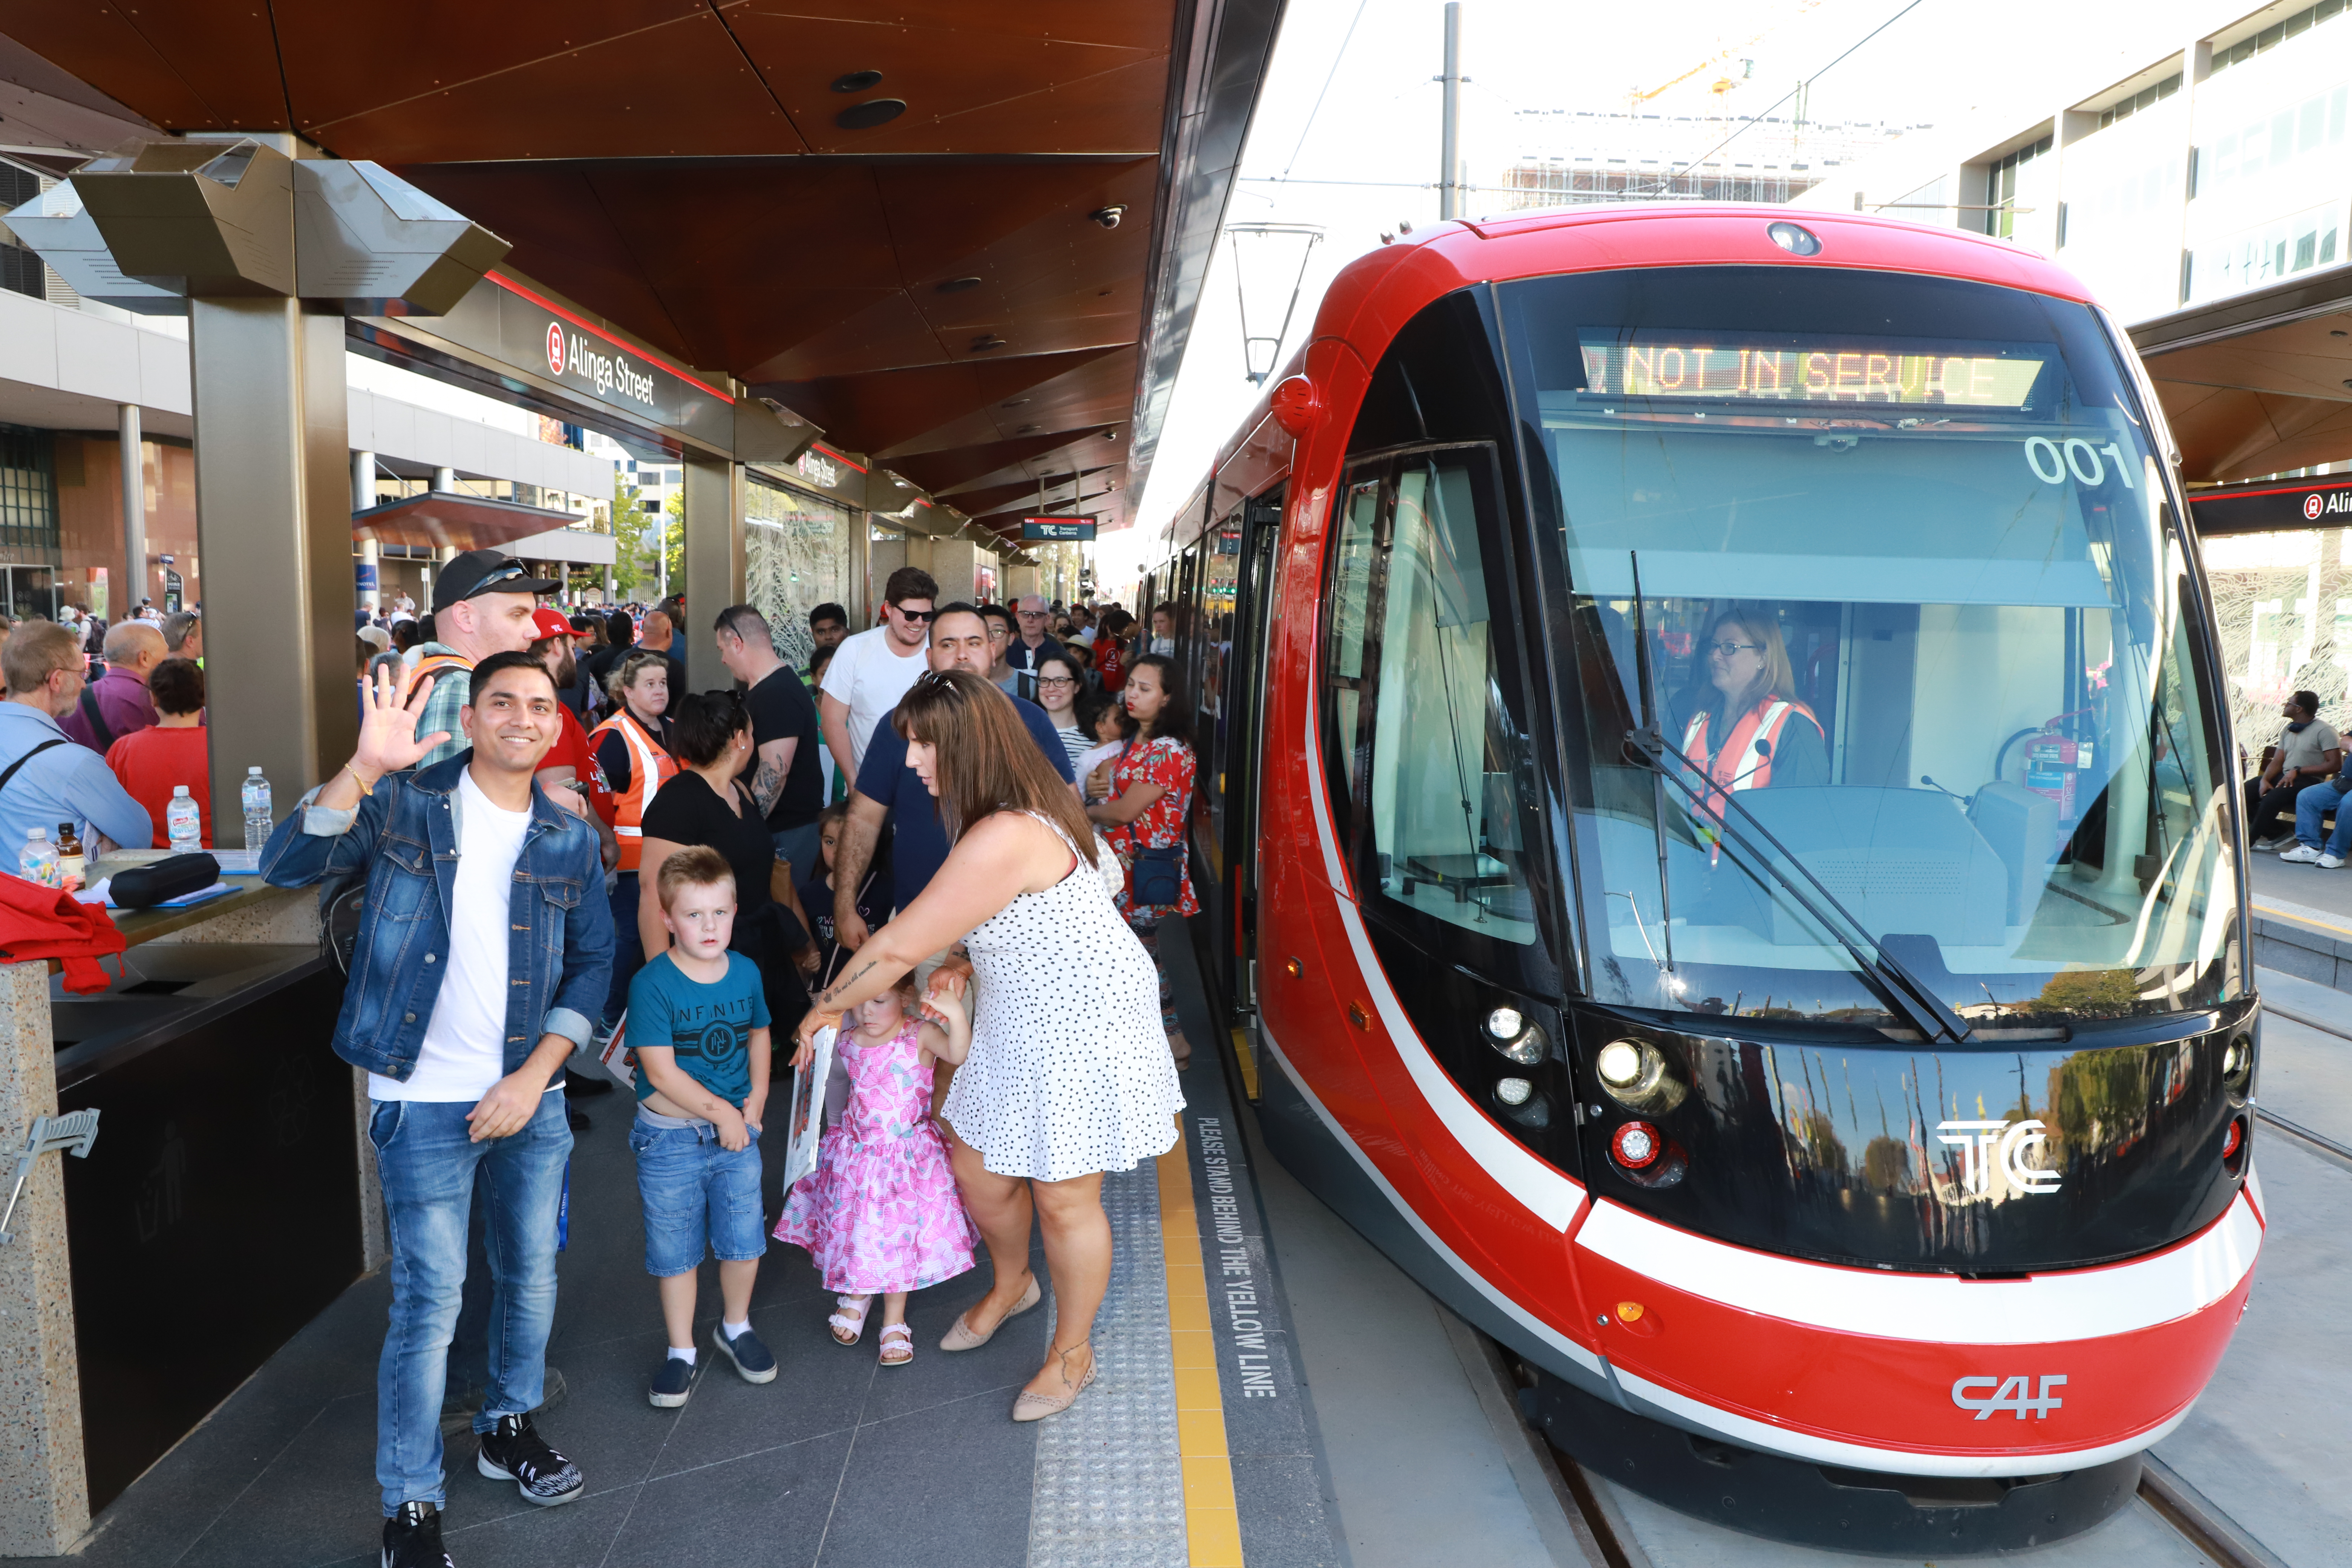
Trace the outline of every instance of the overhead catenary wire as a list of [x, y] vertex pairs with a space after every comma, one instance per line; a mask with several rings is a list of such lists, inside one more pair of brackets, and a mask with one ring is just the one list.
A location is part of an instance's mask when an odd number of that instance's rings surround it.
[[1284, 165], [1283, 177], [1286, 177], [1300, 154], [1343, 59], [1370, 0], [1359, 0], [1358, 5], [1308, 115], [1289, 159]]
[[1652, 194], [1662, 192], [1676, 179], [1712, 157], [1782, 106], [1804, 93], [1811, 85], [1925, 2], [1910, 0], [1908, 4], [1815, 72], [1799, 81], [1797, 85], [1769, 107], [1748, 118], [1710, 149], [1671, 171]]

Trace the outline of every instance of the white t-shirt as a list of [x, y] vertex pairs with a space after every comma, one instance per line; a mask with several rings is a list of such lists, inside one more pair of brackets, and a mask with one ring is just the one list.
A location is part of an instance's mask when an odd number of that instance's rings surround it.
[[505, 1075], [504, 1046], [509, 991], [509, 899], [517, 860], [530, 822], [530, 811], [510, 812], [495, 805], [475, 783], [469, 768], [461, 777], [455, 802], [462, 835], [453, 889], [447, 951], [433, 955], [445, 971], [415, 1069], [404, 1083], [371, 1073], [368, 1089], [372, 1099], [475, 1103]]
[[848, 706], [849, 774], [854, 782], [874, 728], [894, 708], [928, 668], [925, 647], [918, 646], [908, 658], [898, 657], [888, 626], [877, 626], [845, 638], [827, 669], [820, 690]]

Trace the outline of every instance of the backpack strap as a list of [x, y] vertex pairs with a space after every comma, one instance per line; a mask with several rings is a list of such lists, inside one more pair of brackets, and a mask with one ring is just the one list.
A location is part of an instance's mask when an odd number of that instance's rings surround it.
[[69, 742], [62, 738], [52, 738], [36, 745], [0, 773], [0, 791], [4, 791], [7, 784], [24, 766], [35, 757], [48, 750]]
[[[98, 750], [102, 754], [113, 745], [115, 736], [103, 717], [95, 694], [93, 684], [85, 683], [79, 699], [79, 711], [99, 741]], [[27, 752], [28, 759], [34, 752]]]

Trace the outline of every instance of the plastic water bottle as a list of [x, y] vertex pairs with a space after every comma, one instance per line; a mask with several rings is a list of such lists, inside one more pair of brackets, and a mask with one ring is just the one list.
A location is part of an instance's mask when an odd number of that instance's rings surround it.
[[63, 887], [63, 879], [58, 860], [46, 828], [36, 827], [28, 830], [19, 858], [19, 874], [27, 880], [49, 887]]
[[248, 766], [247, 774], [241, 786], [242, 813], [245, 826], [245, 847], [257, 851], [266, 846], [274, 826], [271, 789], [259, 766]]
[[186, 785], [175, 785], [166, 814], [169, 847], [173, 854], [200, 853], [202, 832], [200, 812]]

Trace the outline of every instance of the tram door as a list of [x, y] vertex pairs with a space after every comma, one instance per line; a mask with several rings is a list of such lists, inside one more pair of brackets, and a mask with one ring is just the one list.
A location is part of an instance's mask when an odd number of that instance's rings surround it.
[[1258, 944], [1256, 910], [1260, 833], [1260, 761], [1263, 756], [1266, 678], [1282, 493], [1279, 489], [1244, 502], [1237, 542], [1239, 557], [1225, 679], [1227, 697], [1221, 765], [1225, 803], [1223, 858], [1227, 871], [1223, 903], [1228, 926], [1220, 947], [1227, 956], [1224, 990], [1236, 1019], [1255, 1010]]

